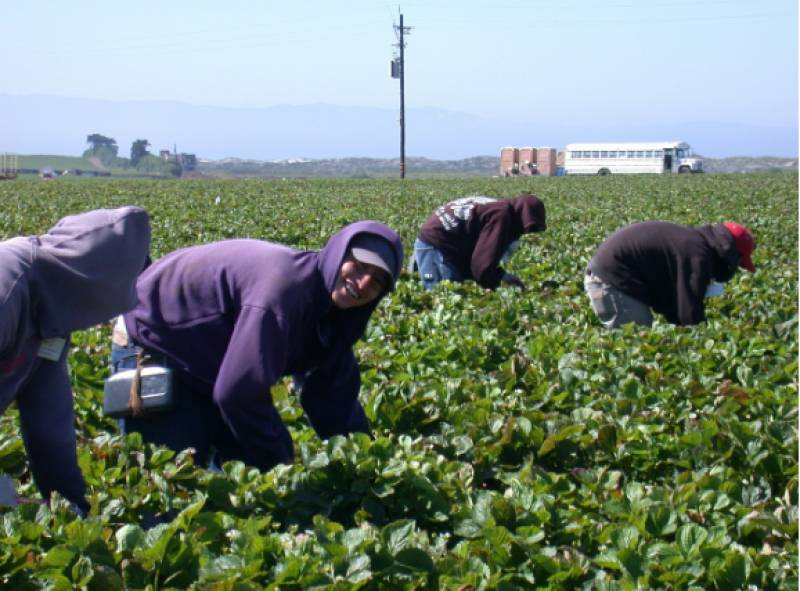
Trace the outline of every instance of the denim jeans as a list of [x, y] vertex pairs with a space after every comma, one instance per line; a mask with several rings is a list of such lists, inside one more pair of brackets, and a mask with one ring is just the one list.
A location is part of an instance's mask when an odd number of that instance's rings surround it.
[[465, 278], [461, 272], [453, 262], [445, 255], [433, 246], [417, 238], [414, 245], [414, 256], [424, 289], [431, 290], [436, 284], [443, 280], [448, 280], [456, 282], [463, 282]]
[[614, 329], [631, 322], [645, 326], [651, 326], [653, 319], [652, 313], [649, 306], [618, 289], [604, 282], [598, 277], [588, 271], [584, 278], [584, 286], [591, 305], [598, 318], [607, 328]]
[[[244, 450], [224, 421], [220, 412], [213, 400], [213, 385], [202, 382], [176, 367], [162, 356], [156, 355], [157, 360], [172, 369], [174, 406], [170, 410], [151, 415], [119, 419], [120, 430], [124, 433], [139, 432], [144, 442], [167, 446], [177, 452], [192, 447], [195, 451], [194, 458], [196, 466], [220, 467], [224, 461], [244, 458]], [[127, 344], [112, 342], [111, 361], [111, 374], [127, 369], [135, 368], [137, 354], [142, 349], [129, 340]]]

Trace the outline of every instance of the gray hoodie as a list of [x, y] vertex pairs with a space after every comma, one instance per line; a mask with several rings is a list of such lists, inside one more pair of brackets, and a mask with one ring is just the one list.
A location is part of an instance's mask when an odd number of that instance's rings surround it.
[[63, 218], [44, 235], [13, 238], [0, 243], [0, 413], [16, 400], [19, 408], [22, 433], [34, 478], [43, 496], [47, 497], [54, 489], [85, 510], [84, 485], [77, 463], [71, 388], [66, 365], [66, 345], [71, 331], [90, 327], [125, 311], [135, 304], [135, 280], [145, 263], [150, 240], [150, 228], [147, 212], [135, 206], [110, 210], [98, 210]]

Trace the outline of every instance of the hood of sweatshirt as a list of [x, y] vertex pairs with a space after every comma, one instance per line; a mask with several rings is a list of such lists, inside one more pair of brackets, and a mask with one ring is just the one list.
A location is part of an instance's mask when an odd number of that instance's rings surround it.
[[140, 207], [125, 207], [111, 210], [102, 209], [63, 218], [45, 234], [28, 238], [31, 261], [29, 287], [35, 321], [41, 338], [64, 336], [74, 330], [84, 329], [107, 320], [131, 308], [136, 303], [135, 284], [137, 276], [144, 268], [150, 241], [150, 227], [147, 213]]
[[318, 254], [317, 265], [323, 279], [323, 283], [328, 294], [333, 291], [343, 262], [349, 251], [350, 243], [357, 235], [364, 233], [374, 235], [386, 240], [393, 249], [395, 256], [395, 266], [393, 270], [391, 283], [381, 295], [370, 303], [363, 306], [341, 310], [331, 304], [326, 324], [341, 343], [351, 345], [363, 335], [370, 316], [385, 295], [392, 290], [402, 268], [403, 252], [401, 239], [395, 232], [385, 225], [376, 221], [366, 220], [349, 224], [332, 236]]
[[536, 196], [529, 194], [523, 194], [509, 201], [514, 211], [514, 217], [515, 223], [519, 225], [515, 228], [517, 236], [528, 233], [535, 232], [540, 232], [546, 230], [546, 215], [544, 203]]
[[735, 274], [738, 268], [739, 254], [733, 236], [723, 224], [714, 224], [701, 226], [697, 228], [717, 256], [714, 261], [712, 275], [715, 280], [723, 283], [729, 281]]

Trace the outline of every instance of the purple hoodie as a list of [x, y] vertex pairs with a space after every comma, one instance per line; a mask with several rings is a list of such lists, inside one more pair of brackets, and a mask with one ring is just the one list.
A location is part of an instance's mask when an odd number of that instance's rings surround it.
[[138, 345], [166, 355], [177, 368], [212, 387], [213, 398], [224, 420], [247, 453], [245, 461], [262, 469], [293, 459], [292, 441], [272, 402], [269, 389], [283, 376], [292, 375], [300, 388], [301, 404], [320, 437], [368, 430], [368, 422], [358, 399], [361, 375], [351, 347], [364, 331], [368, 321], [380, 298], [364, 306], [341, 311], [332, 304], [331, 294], [351, 239], [360, 232], [381, 236], [393, 246], [396, 256], [395, 280], [402, 266], [402, 244], [397, 234], [380, 222], [362, 221], [348, 225], [333, 236], [321, 251], [298, 251], [277, 244], [255, 240], [229, 240], [177, 250], [154, 263], [142, 275], [137, 283], [138, 305], [124, 317], [130, 337]]
[[77, 464], [71, 388], [66, 365], [66, 345], [70, 332], [103, 322], [132, 307], [135, 302], [134, 281], [145, 264], [150, 238], [148, 214], [140, 208], [127, 207], [113, 210], [98, 210], [64, 218], [44, 235], [14, 238], [0, 243], [0, 413], [16, 400], [18, 404], [23, 437], [36, 483], [45, 498], [54, 489], [85, 510], [84, 483]]

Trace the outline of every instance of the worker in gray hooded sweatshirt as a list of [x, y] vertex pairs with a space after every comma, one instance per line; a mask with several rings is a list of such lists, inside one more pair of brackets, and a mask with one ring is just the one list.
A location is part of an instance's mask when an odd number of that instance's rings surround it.
[[66, 359], [70, 333], [108, 320], [136, 304], [135, 281], [145, 264], [150, 240], [150, 228], [147, 212], [135, 206], [109, 210], [97, 210], [63, 218], [44, 235], [12, 238], [0, 243], [0, 413], [16, 400], [18, 406], [23, 438], [34, 479], [43, 497], [48, 498], [52, 491], [57, 491], [82, 511], [88, 510], [84, 483], [77, 461], [72, 394]]

